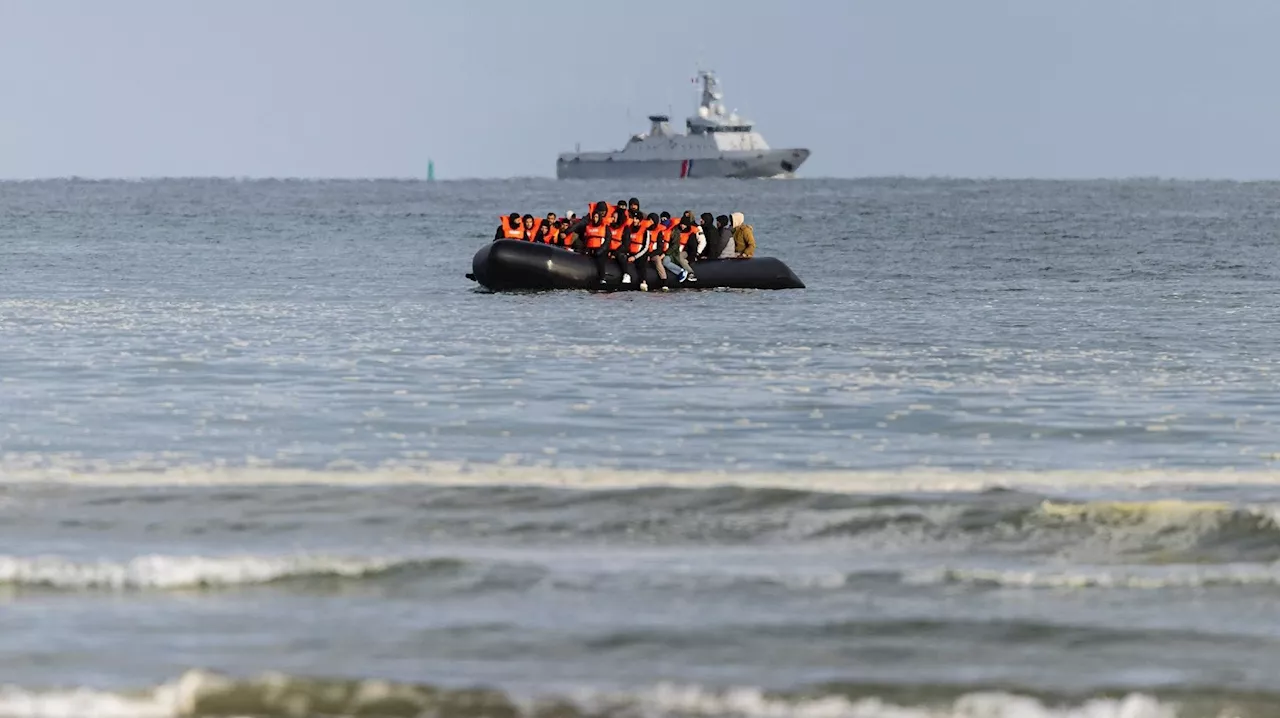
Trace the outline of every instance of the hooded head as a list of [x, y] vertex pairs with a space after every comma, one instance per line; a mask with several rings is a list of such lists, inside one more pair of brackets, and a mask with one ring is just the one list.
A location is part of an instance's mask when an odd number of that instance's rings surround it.
[[715, 223], [718, 228], [722, 228], [728, 226], [730, 221], [729, 217], [725, 215], [720, 215], [715, 218]]
[[731, 226], [735, 228], [739, 226], [742, 226], [745, 222], [744, 214], [741, 212], [734, 212], [731, 216]]
[[711, 227], [714, 221], [714, 216], [710, 213], [704, 213], [700, 215], [701, 225], [705, 227]]
[[656, 225], [659, 221], [659, 216], [655, 213], [649, 213], [647, 216], [648, 221], [652, 224]]

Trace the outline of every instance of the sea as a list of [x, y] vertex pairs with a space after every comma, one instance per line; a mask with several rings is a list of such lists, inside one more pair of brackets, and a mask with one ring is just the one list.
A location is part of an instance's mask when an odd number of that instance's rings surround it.
[[[633, 182], [175, 179], [0, 182], [0, 716], [576, 718], [1259, 718], [1280, 715], [1280, 184], [1157, 180], [1041, 181], [882, 178]], [[489, 293], [465, 277], [504, 214], [576, 211], [635, 196], [647, 211], [744, 213], [762, 254], [786, 261], [806, 289]]]

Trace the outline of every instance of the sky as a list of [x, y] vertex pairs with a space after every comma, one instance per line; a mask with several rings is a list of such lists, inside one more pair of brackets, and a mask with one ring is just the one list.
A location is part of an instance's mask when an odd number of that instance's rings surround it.
[[670, 112], [676, 128], [696, 106], [698, 87], [691, 81], [700, 66], [717, 71], [728, 107], [750, 118], [771, 146], [811, 149], [801, 177], [913, 176], [1079, 178], [1130, 177], [1280, 179], [1280, 99], [1274, 75], [1280, 66], [1280, 1], [1268, 0], [545, 0], [0, 0], [0, 178], [213, 176], [230, 177], [424, 177], [431, 158], [437, 179], [554, 176], [555, 156], [562, 151], [618, 149], [657, 112]]

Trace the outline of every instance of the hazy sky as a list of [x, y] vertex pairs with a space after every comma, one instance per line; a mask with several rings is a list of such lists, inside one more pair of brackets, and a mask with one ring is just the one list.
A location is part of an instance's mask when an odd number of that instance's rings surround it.
[[728, 105], [751, 118], [773, 147], [802, 146], [814, 151], [801, 176], [1199, 177], [1280, 178], [1279, 0], [540, 0], [82, 0], [0, 0], [0, 177], [225, 176], [424, 177], [429, 156], [435, 159], [437, 178], [553, 176], [555, 154], [574, 149], [615, 149], [648, 124], [645, 115], [670, 108], [679, 128], [697, 101], [692, 78], [699, 64], [718, 70]]

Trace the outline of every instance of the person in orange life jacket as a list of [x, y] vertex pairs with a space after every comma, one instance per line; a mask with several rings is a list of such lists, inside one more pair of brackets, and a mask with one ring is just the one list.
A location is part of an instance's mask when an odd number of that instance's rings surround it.
[[606, 284], [605, 271], [605, 265], [606, 259], [609, 255], [608, 245], [609, 239], [609, 226], [605, 220], [605, 211], [601, 209], [595, 209], [581, 231], [583, 253], [594, 258], [597, 270], [598, 280], [601, 285]]
[[626, 247], [624, 243], [624, 236], [630, 224], [630, 219], [623, 208], [615, 212], [613, 220], [609, 223], [608, 236], [609, 240], [607, 246], [610, 255], [615, 259], [622, 274], [621, 284], [632, 284], [632, 278], [627, 269], [627, 260]]
[[547, 216], [543, 219], [539, 241], [548, 244], [553, 244], [559, 241], [559, 228], [561, 228], [561, 222], [555, 212], [547, 212]]
[[665, 235], [667, 228], [661, 225], [659, 215], [651, 213], [647, 217], [650, 242], [646, 258], [647, 262], [653, 265], [659, 278], [661, 289], [665, 291], [670, 291], [666, 285], [667, 275], [663, 261], [667, 250]]
[[[572, 211], [568, 211], [559, 221], [559, 235], [557, 239], [557, 244], [562, 247], [571, 251], [575, 250], [576, 239], [581, 230], [581, 224], [577, 220], [576, 214]], [[577, 233], [574, 232], [576, 227]]]
[[672, 229], [670, 247], [668, 254], [683, 271], [680, 281], [697, 281], [689, 260], [689, 256], [696, 252], [697, 242], [697, 229], [691, 218], [691, 213], [686, 212]]
[[[672, 239], [676, 223], [673, 220], [669, 212], [664, 211], [659, 214], [653, 233], [656, 243], [661, 252], [660, 256], [656, 257], [657, 263], [661, 268], [660, 273], [665, 283], [666, 273], [666, 267], [662, 260], [671, 258], [670, 253], [672, 246]], [[677, 267], [671, 268], [683, 276], [683, 271]]]
[[607, 205], [601, 201], [590, 205], [586, 216], [578, 219], [572, 211], [566, 214], [571, 220], [564, 235], [565, 246], [581, 253], [586, 253], [584, 229], [597, 211], [607, 218]]
[[691, 210], [685, 210], [679, 221], [683, 221], [687, 219], [688, 223], [694, 228], [697, 241], [694, 246], [695, 248], [686, 252], [686, 259], [691, 263], [696, 262], [698, 256], [702, 251], [705, 246], [706, 238], [699, 221], [694, 218]]
[[561, 216], [557, 219], [555, 232], [555, 236], [552, 242], [554, 246], [571, 249], [572, 236], [568, 235], [570, 222], [569, 218]]
[[626, 260], [624, 271], [628, 277], [635, 273], [635, 280], [638, 284], [641, 291], [648, 291], [645, 272], [647, 255], [649, 251], [651, 242], [649, 223], [638, 210], [630, 214], [628, 225], [624, 232], [621, 250]]
[[503, 218], [499, 226], [495, 235], [495, 241], [499, 239], [521, 239], [523, 235], [523, 227], [519, 213], [513, 212]]
[[530, 214], [525, 214], [522, 219], [522, 234], [520, 238], [525, 241], [535, 241], [538, 230], [539, 230], [537, 220]]
[[532, 240], [538, 243], [553, 244], [558, 240], [558, 229], [559, 225], [557, 217], [554, 212], [548, 212], [546, 216], [538, 226], [536, 235]]

